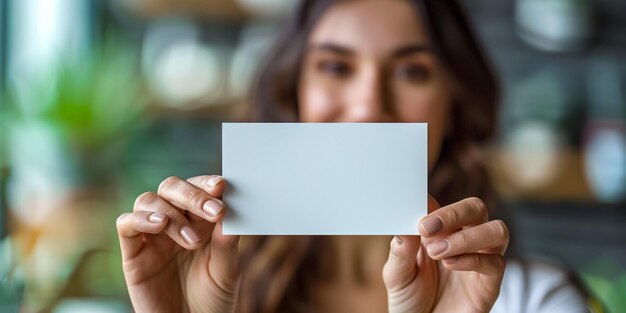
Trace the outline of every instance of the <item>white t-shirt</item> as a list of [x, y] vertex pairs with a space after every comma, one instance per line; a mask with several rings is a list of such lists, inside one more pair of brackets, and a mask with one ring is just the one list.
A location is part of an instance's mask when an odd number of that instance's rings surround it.
[[500, 294], [490, 313], [589, 313], [586, 300], [581, 292], [568, 277], [568, 273], [558, 267], [545, 263], [533, 261], [526, 262], [514, 259], [507, 259], [507, 263]]

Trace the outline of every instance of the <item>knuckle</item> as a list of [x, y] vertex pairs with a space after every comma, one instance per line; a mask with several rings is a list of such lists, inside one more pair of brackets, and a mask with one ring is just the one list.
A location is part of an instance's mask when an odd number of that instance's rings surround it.
[[461, 216], [459, 212], [456, 207], [450, 207], [450, 211], [449, 209], [444, 215], [444, 224], [448, 223], [452, 225], [458, 225], [459, 222], [461, 218]]
[[186, 201], [189, 203], [194, 204], [192, 205], [202, 206], [202, 204], [208, 200], [208, 199], [205, 193], [197, 189], [192, 189], [190, 190], [185, 192], [184, 196]]
[[454, 238], [456, 238], [450, 243], [454, 246], [456, 246], [462, 251], [460, 252], [466, 253], [468, 249], [469, 244], [471, 241], [471, 237], [468, 232], [464, 231], [460, 231], [455, 234]]
[[181, 181], [181, 180], [182, 179], [176, 176], [170, 176], [162, 181], [159, 186], [158, 189], [158, 193], [162, 193], [164, 190], [168, 190], [172, 188], [176, 185]]
[[184, 217], [180, 211], [173, 207], [166, 207], [168, 208], [164, 208], [161, 212], [167, 216], [167, 217], [172, 219], [174, 221], [178, 221], [180, 217], [184, 218]]
[[135, 209], [144, 208], [155, 201], [159, 196], [156, 193], [152, 192], [145, 192], [143, 193], [135, 199], [134, 207]]

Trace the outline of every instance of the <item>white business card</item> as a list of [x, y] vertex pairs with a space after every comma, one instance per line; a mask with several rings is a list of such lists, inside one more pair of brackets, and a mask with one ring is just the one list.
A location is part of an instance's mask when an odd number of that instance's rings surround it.
[[223, 198], [228, 209], [223, 224], [223, 234], [254, 235], [417, 235], [419, 220], [427, 213], [427, 183], [428, 177], [427, 124], [423, 123], [222, 123], [222, 174], [228, 183]]

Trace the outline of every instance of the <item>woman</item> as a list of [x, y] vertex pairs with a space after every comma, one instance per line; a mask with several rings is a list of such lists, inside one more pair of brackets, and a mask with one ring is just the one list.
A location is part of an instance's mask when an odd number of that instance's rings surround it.
[[[137, 198], [132, 212], [119, 216], [117, 224], [122, 251], [124, 272], [131, 300], [137, 312], [490, 312], [560, 312], [581, 312], [585, 309], [581, 297], [558, 270], [546, 267], [523, 267], [516, 263], [510, 275], [522, 273], [525, 278], [503, 283], [505, 268], [504, 254], [510, 241], [507, 226], [500, 220], [489, 220], [487, 205], [491, 193], [478, 148], [494, 131], [497, 84], [459, 6], [452, 0], [360, 0], [346, 1], [303, 1], [294, 13], [260, 77], [254, 101], [255, 119], [266, 121], [339, 122], [429, 122], [430, 213], [417, 226], [423, 236], [369, 237], [353, 236], [321, 237], [247, 237], [223, 236], [221, 222], [227, 211], [220, 198], [228, 183], [218, 175], [197, 176], [185, 180], [175, 177], [166, 178], [155, 193], [147, 192]], [[551, 283], [534, 292], [534, 276], [551, 277]]]

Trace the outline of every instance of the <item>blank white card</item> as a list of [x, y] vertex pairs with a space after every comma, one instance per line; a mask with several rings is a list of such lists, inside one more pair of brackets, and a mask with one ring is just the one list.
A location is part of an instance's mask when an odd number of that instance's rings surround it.
[[228, 183], [223, 198], [228, 210], [223, 223], [223, 234], [254, 235], [403, 235], [418, 234], [418, 223], [427, 212], [427, 181], [428, 177], [427, 150], [427, 124], [423, 123], [222, 123], [222, 174]]

